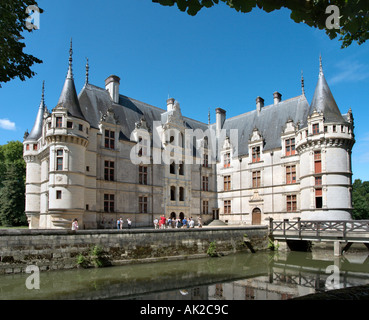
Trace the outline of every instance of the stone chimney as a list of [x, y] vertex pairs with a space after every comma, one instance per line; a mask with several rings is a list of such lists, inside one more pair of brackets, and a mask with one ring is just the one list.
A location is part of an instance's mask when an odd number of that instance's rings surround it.
[[264, 99], [259, 96], [256, 99], [256, 108], [258, 115], [261, 111], [261, 110], [264, 106]]
[[111, 98], [115, 103], [119, 103], [119, 89], [120, 79], [118, 76], [112, 75], [105, 80], [105, 87], [106, 89], [109, 93], [111, 97]]
[[283, 96], [278, 92], [277, 91], [273, 93], [274, 103], [274, 104], [278, 104], [281, 100], [281, 96]]
[[226, 111], [220, 108], [216, 108], [216, 129], [217, 135], [221, 130], [225, 121], [226, 115]]
[[175, 100], [174, 98], [171, 98], [167, 99], [167, 111], [169, 111], [173, 110], [174, 106]]

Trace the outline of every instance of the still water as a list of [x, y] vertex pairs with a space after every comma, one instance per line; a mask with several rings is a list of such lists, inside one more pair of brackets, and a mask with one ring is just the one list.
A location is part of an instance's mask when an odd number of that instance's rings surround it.
[[206, 258], [180, 261], [160, 262], [135, 265], [117, 266], [105, 268], [79, 269], [60, 271], [41, 272], [39, 276], [39, 289], [27, 289], [26, 280], [31, 274], [0, 275], [0, 299], [16, 300], [21, 299], [116, 299], [179, 300], [283, 300], [336, 288], [341, 288], [365, 284], [369, 284], [369, 261], [368, 252], [348, 253], [338, 258], [333, 256], [333, 250], [312, 252], [273, 252], [241, 253], [215, 258]]

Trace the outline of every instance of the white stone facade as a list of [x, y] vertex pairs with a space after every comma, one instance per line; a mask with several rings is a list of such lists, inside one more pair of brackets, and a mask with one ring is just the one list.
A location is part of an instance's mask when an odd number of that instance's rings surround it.
[[[351, 150], [354, 142], [352, 110], [345, 115], [336, 115], [337, 119], [332, 120], [332, 100], [325, 106], [307, 103], [305, 94], [282, 102], [280, 93], [274, 93], [274, 105], [264, 106], [264, 100], [258, 96], [256, 110], [227, 120], [223, 109], [216, 109], [216, 124], [205, 124], [182, 116], [181, 109], [174, 99], [168, 99], [166, 110], [151, 106], [119, 94], [119, 77], [108, 76], [105, 89], [86, 83], [77, 99], [73, 95], [74, 86], [70, 60], [70, 68], [58, 105], [50, 112], [45, 108], [43, 98], [33, 131], [24, 141], [24, 158], [27, 164], [26, 189], [26, 213], [31, 229], [71, 228], [72, 219], [77, 218], [81, 228], [116, 228], [116, 220], [122, 217], [127, 228], [126, 219], [131, 218], [134, 227], [152, 226], [154, 218], [166, 217], [202, 219], [203, 224], [218, 218], [230, 224], [267, 224], [269, 219], [331, 219], [338, 220], [351, 218]], [[187, 139], [186, 129], [215, 132], [210, 141], [197, 136], [197, 152], [188, 154], [194, 148]], [[170, 159], [180, 160], [171, 165], [160, 158], [166, 151]], [[211, 156], [214, 140], [218, 148], [215, 158]], [[139, 164], [131, 159], [139, 151]], [[325, 81], [322, 71], [319, 80]], [[319, 86], [319, 81], [315, 94], [319, 95]]]

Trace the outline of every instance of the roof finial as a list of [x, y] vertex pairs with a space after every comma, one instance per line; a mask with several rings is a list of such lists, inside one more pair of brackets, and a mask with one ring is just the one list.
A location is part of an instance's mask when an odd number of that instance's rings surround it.
[[41, 102], [44, 103], [44, 90], [45, 80], [43, 80], [42, 89], [42, 91]]
[[208, 113], [208, 123], [210, 126], [210, 108], [209, 106]]
[[69, 65], [67, 78], [73, 79], [72, 66], [72, 56], [73, 52], [72, 45], [72, 37], [70, 41], [69, 58]]
[[301, 81], [302, 95], [305, 95], [304, 83], [303, 70], [301, 70]]
[[322, 57], [320, 53], [319, 62], [319, 73], [320, 75], [323, 74], [322, 59]]
[[87, 56], [86, 59], [86, 75], [85, 84], [88, 84], [89, 80], [89, 62]]

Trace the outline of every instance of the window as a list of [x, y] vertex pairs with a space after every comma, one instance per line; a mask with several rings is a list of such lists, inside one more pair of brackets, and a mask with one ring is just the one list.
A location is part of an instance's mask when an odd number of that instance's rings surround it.
[[208, 161], [208, 154], [204, 154], [203, 163], [203, 167], [208, 167], [209, 166]]
[[90, 167], [88, 166], [86, 166], [86, 171], [89, 172], [90, 171]]
[[230, 191], [231, 189], [231, 176], [229, 175], [225, 176], [224, 177], [224, 191]]
[[61, 128], [62, 126], [62, 117], [56, 117], [56, 128]]
[[313, 127], [313, 135], [315, 135], [319, 134], [319, 124], [313, 124], [312, 129]]
[[67, 128], [73, 128], [73, 122], [69, 121], [67, 121]]
[[296, 166], [294, 165], [290, 165], [292, 166], [286, 166], [286, 184], [289, 184], [296, 183]]
[[287, 212], [292, 212], [297, 211], [297, 206], [296, 195], [287, 195]]
[[175, 201], [176, 199], [176, 188], [175, 186], [171, 186], [170, 191], [170, 197], [171, 201]]
[[224, 156], [224, 168], [230, 167], [230, 153], [225, 153]]
[[260, 160], [260, 146], [256, 147], [253, 147], [252, 150], [252, 160], [253, 164], [255, 162], [259, 162]]
[[208, 207], [209, 203], [208, 200], [203, 200], [202, 205], [202, 214], [208, 214]]
[[203, 176], [202, 179], [202, 191], [208, 191], [208, 178], [207, 176]]
[[114, 194], [104, 194], [104, 212], [114, 212], [114, 206], [115, 198]]
[[319, 176], [315, 177], [315, 185], [318, 186], [322, 185], [322, 176]]
[[47, 123], [48, 129], [52, 128], [51, 127], [51, 121]]
[[26, 150], [29, 151], [30, 147], [29, 149], [29, 144], [26, 144]]
[[83, 131], [83, 125], [81, 124], [79, 124], [79, 131]]
[[56, 193], [56, 199], [62, 199], [62, 191], [61, 190], [57, 190]]
[[179, 201], [184, 201], [185, 196], [184, 195], [185, 191], [184, 193], [184, 189], [185, 188], [181, 187], [179, 189]]
[[37, 151], [37, 144], [33, 144], [33, 150], [36, 151]]
[[142, 147], [140, 149], [138, 153], [138, 154], [140, 157], [143, 156], [147, 156], [148, 154], [148, 143], [147, 139], [143, 139], [142, 137], [139, 137], [139, 142]]
[[322, 208], [322, 189], [318, 188], [320, 189], [315, 189], [315, 196], [316, 208]]
[[113, 161], [105, 161], [104, 164], [104, 179], [108, 181], [114, 181], [114, 166], [115, 166]]
[[285, 144], [285, 155], [288, 156], [295, 155], [295, 138], [290, 138], [292, 139], [286, 139]]
[[110, 130], [105, 130], [105, 148], [111, 149], [115, 149], [115, 132]]
[[333, 125], [332, 130], [334, 132], [336, 132], [336, 125]]
[[324, 132], [327, 133], [328, 131], [328, 127], [326, 126], [324, 126]]
[[142, 213], [148, 213], [148, 198], [145, 196], [139, 196], [139, 212]]
[[320, 173], [322, 172], [321, 163], [321, 151], [315, 151], [314, 154], [314, 167], [315, 173]]
[[146, 185], [147, 185], [147, 177], [148, 175], [147, 168], [148, 170], [147, 166], [139, 166], [139, 184]]
[[182, 163], [181, 162], [178, 166], [179, 175], [184, 175], [184, 164]]
[[173, 162], [175, 161], [171, 162], [170, 167], [170, 172], [171, 174], [175, 174], [175, 162]]
[[57, 150], [56, 155], [57, 153], [56, 164], [56, 170], [61, 171], [59, 170], [63, 170], [63, 150]]
[[85, 208], [86, 206], [86, 211], [89, 211], [89, 204], [86, 204]]
[[224, 214], [230, 214], [231, 212], [231, 200], [224, 200]]
[[253, 188], [259, 188], [261, 185], [261, 171], [255, 171], [253, 172], [252, 173], [252, 184]]

